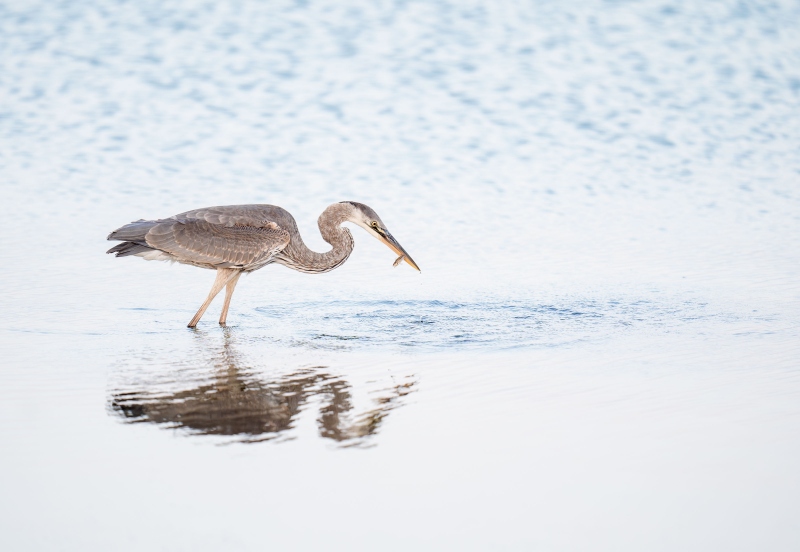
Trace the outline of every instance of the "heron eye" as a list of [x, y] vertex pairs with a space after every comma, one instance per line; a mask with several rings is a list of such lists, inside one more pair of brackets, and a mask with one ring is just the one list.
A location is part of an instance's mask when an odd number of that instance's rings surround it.
[[371, 224], [372, 227], [377, 229], [378, 228], [378, 224], [377, 221], [373, 221]]

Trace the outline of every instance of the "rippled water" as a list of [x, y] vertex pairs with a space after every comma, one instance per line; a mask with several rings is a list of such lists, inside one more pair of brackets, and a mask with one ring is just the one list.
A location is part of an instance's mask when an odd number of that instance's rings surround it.
[[[795, 550], [800, 544], [800, 421], [800, 9], [796, 2], [242, 2], [29, 1], [0, 3], [0, 243], [2, 368], [0, 372], [0, 547], [5, 550], [260, 549], [421, 550]], [[185, 328], [214, 280], [208, 270], [104, 255], [107, 233], [132, 219], [164, 217], [208, 205], [271, 202], [292, 212], [309, 247], [325, 250], [314, 221], [330, 202], [357, 200], [372, 206], [423, 270], [390, 266], [395, 256], [355, 227], [356, 250], [343, 268], [318, 277], [271, 266], [240, 280], [225, 329], [216, 325], [216, 302], [195, 331]]]

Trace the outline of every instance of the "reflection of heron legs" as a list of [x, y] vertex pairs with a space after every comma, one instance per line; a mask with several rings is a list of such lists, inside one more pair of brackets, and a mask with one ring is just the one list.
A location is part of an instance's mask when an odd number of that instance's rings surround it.
[[215, 297], [223, 287], [225, 287], [228, 282], [239, 274], [239, 270], [235, 269], [221, 268], [217, 270], [216, 279], [211, 289], [207, 298], [188, 325], [188, 327], [195, 327]]
[[219, 321], [219, 324], [224, 326], [226, 323], [226, 319], [228, 312], [231, 298], [234, 290], [239, 278], [241, 275], [241, 271], [237, 271], [237, 272], [228, 282], [226, 288], [226, 295]]

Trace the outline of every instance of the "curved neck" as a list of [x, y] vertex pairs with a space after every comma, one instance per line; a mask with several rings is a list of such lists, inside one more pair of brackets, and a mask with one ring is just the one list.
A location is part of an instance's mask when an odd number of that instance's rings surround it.
[[299, 271], [309, 273], [320, 273], [327, 272], [336, 268], [345, 262], [353, 250], [354, 242], [349, 230], [340, 226], [347, 220], [350, 213], [349, 205], [336, 203], [326, 208], [318, 220], [318, 225], [323, 239], [333, 247], [330, 251], [323, 253], [314, 252], [304, 244], [297, 231], [291, 236], [290, 244], [282, 252], [282, 264]]

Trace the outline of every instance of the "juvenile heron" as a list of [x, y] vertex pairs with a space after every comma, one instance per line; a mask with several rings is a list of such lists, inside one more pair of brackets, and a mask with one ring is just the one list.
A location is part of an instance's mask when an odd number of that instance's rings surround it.
[[185, 212], [166, 219], [132, 222], [112, 232], [107, 239], [123, 242], [106, 251], [120, 257], [134, 255], [149, 260], [166, 260], [216, 270], [216, 278], [207, 298], [187, 326], [195, 327], [217, 294], [226, 286], [226, 295], [219, 323], [225, 325], [231, 298], [239, 278], [243, 272], [252, 272], [274, 262], [299, 271], [312, 274], [329, 272], [345, 262], [355, 246], [350, 231], [340, 225], [348, 221], [362, 227], [399, 255], [395, 265], [404, 260], [419, 272], [419, 267], [389, 232], [377, 213], [365, 204], [347, 201], [333, 204], [326, 208], [317, 221], [323, 239], [333, 247], [329, 252], [319, 253], [310, 250], [301, 239], [295, 220], [289, 212], [277, 206], [263, 204], [212, 207]]

